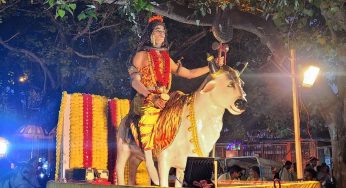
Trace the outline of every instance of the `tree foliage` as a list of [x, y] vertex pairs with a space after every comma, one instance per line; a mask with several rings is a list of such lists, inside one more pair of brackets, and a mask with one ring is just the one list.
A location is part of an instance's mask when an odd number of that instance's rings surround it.
[[[129, 1], [79, 1], [49, 0], [44, 2], [36, 1], [32, 5], [30, 1], [23, 2], [15, 1], [2, 3], [1, 8], [4, 27], [8, 26], [12, 21], [21, 20], [20, 25], [24, 25], [24, 21], [32, 24], [19, 31], [7, 29], [2, 35], [2, 40], [8, 45], [34, 52], [50, 69], [41, 71], [51, 71], [59, 89], [75, 92], [88, 92], [110, 96], [120, 96], [129, 97], [130, 93], [126, 71], [126, 67], [138, 36], [143, 28], [146, 17], [151, 14], [146, 11], [153, 11], [155, 6], [174, 1], [147, 1], [143, 0]], [[201, 1], [187, 1], [182, 0], [173, 2], [187, 7], [191, 10], [191, 18], [198, 16], [206, 17], [215, 13], [216, 9], [224, 10], [228, 8], [237, 9], [261, 17], [266, 20], [272, 20], [279, 31], [287, 47], [297, 49], [299, 59], [318, 59], [322, 67], [330, 75], [328, 80], [330, 85], [336, 84], [336, 78], [335, 74], [345, 60], [345, 26], [343, 1], [288, 1], [284, 0], [268, 1], [226, 1], [207, 0]], [[266, 51], [261, 40], [254, 41], [252, 35], [237, 31], [231, 43], [231, 57], [234, 63], [238, 61], [250, 61], [249, 76], [265, 66], [266, 56], [270, 56], [270, 51]], [[278, 101], [289, 104], [288, 100], [284, 101], [279, 97], [274, 100], [270, 100], [268, 96], [273, 97], [270, 93], [275, 90], [265, 79], [257, 80], [249, 86], [250, 92], [258, 93], [258, 95], [248, 96], [253, 108], [264, 105], [263, 101], [275, 101], [267, 105], [269, 110], [276, 108], [277, 114], [286, 113], [277, 107]], [[275, 128], [286, 124], [290, 121], [282, 121], [280, 114], [269, 118], [264, 118], [269, 129], [280, 130]], [[184, 50], [178, 49], [189, 37], [180, 36], [180, 41], [172, 41], [173, 49], [173, 54], [180, 55]], [[32, 65], [33, 61], [12, 50], [10, 53], [16, 56], [18, 61], [25, 62], [22, 66]], [[36, 87], [46, 87], [48, 80], [43, 81], [37, 78], [32, 84]], [[263, 110], [259, 113], [252, 109], [254, 118], [258, 120], [269, 111]], [[200, 32], [202, 29], [193, 29], [187, 27], [189, 31]], [[40, 75], [40, 71], [36, 69], [32, 75]], [[288, 132], [282, 136], [289, 136], [292, 132]], [[185, 43], [187, 48], [193, 46]], [[258, 55], [248, 56], [249, 53], [254, 54]], [[34, 17], [34, 22], [29, 20]], [[287, 93], [287, 89], [281, 92]], [[27, 11], [22, 10], [23, 6]], [[287, 69], [287, 65], [282, 66]], [[17, 15], [13, 16], [14, 11]], [[203, 61], [202, 57], [199, 61]]]
[[[226, 17], [234, 30], [232, 39], [230, 43], [229, 64], [235, 66], [239, 62], [249, 62], [249, 67], [242, 77], [246, 83], [245, 90], [248, 94], [249, 107], [246, 113], [236, 120], [227, 113], [225, 117], [226, 128], [223, 133], [224, 137], [241, 139], [252, 134], [251, 130], [257, 128], [272, 138], [289, 138], [293, 135], [292, 122], [289, 69], [289, 49], [294, 48], [297, 52], [298, 69], [302, 70], [305, 65], [312, 61], [321, 67], [323, 73], [312, 90], [301, 89], [302, 131], [304, 137], [319, 137], [327, 124], [333, 139], [342, 138], [346, 133], [343, 128], [345, 120], [345, 107], [344, 103], [346, 52], [346, 24], [345, 2], [341, 0], [267, 0], [263, 1], [253, 0], [177, 0], [173, 1], [121, 0], [74, 1], [64, 0], [56, 0], [8, 1], [0, 0], [0, 50], [3, 55], [0, 60], [6, 64], [1, 65], [10, 72], [12, 62], [19, 66], [21, 71], [0, 82], [1, 96], [13, 97], [12, 90], [17, 91], [21, 90], [28, 96], [41, 96], [45, 99], [36, 100], [42, 108], [52, 92], [59, 92], [63, 90], [98, 94], [110, 97], [130, 97], [131, 93], [127, 72], [127, 66], [134, 51], [137, 40], [149, 16], [153, 13], [161, 14], [172, 19], [167, 22], [171, 51], [174, 59], [185, 56], [185, 66], [189, 68], [203, 66], [205, 55], [214, 39], [209, 27], [214, 25], [214, 19], [220, 12], [227, 13]], [[190, 82], [176, 78], [173, 87], [190, 92], [200, 84], [203, 77]], [[30, 75], [24, 90], [14, 77], [24, 74]], [[344, 155], [346, 161], [346, 152], [341, 152], [337, 155]], [[1, 100], [0, 109], [5, 107]]]

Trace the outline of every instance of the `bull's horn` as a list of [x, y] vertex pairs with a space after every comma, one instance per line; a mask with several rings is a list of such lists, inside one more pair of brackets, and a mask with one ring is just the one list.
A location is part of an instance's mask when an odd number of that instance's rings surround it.
[[247, 67], [248, 66], [248, 62], [245, 62], [243, 65], [242, 69], [239, 71], [239, 75], [241, 75]]

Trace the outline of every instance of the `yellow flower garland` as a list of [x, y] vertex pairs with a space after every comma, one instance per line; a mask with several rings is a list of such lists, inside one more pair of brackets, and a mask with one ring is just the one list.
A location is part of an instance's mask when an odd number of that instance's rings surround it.
[[193, 95], [191, 99], [191, 102], [189, 106], [189, 113], [190, 127], [187, 129], [191, 132], [192, 136], [192, 140], [191, 138], [190, 142], [193, 143], [195, 149], [193, 149], [193, 153], [196, 153], [199, 157], [203, 156], [203, 154], [200, 147], [198, 139], [197, 128], [195, 116], [194, 109], [194, 105], [195, 95]]
[[120, 109], [121, 109], [120, 100], [119, 99], [115, 99], [116, 103], [116, 128], [119, 128], [121, 120]]
[[78, 93], [75, 93], [71, 95], [71, 106], [70, 127], [70, 168], [82, 168], [83, 166], [83, 137], [84, 139], [83, 132], [83, 98], [82, 94]]
[[[98, 169], [107, 169], [108, 159], [108, 142], [107, 135], [108, 137], [107, 116], [107, 98], [100, 96], [92, 95], [92, 114], [93, 112], [92, 121], [93, 124], [92, 129], [92, 167]], [[72, 94], [70, 99], [71, 103], [70, 118], [70, 164], [70, 168], [82, 168], [83, 166], [83, 128], [83, 95], [79, 93]], [[66, 106], [67, 96], [68, 94], [64, 91], [62, 99], [57, 128], [57, 144], [56, 149], [57, 153], [56, 160], [56, 167], [55, 179], [58, 180], [59, 176], [59, 168], [61, 161], [60, 155], [61, 149], [62, 130], [64, 119], [64, 114]], [[126, 99], [116, 99], [116, 115], [117, 127], [119, 127], [122, 119], [128, 114], [130, 107], [130, 101]], [[142, 162], [138, 168], [136, 182], [140, 185], [150, 185], [150, 178], [146, 170], [145, 163]], [[126, 170], [126, 179], [128, 179], [128, 164]]]
[[108, 137], [107, 116], [107, 100], [105, 97], [93, 95], [93, 104], [92, 108], [93, 112], [93, 116], [92, 145], [92, 167], [98, 169], [107, 169], [108, 159]]
[[65, 108], [66, 108], [67, 96], [68, 94], [65, 92], [63, 92], [62, 97], [59, 114], [58, 125], [57, 123], [56, 134], [56, 166], [55, 177], [55, 181], [57, 181], [59, 177], [61, 154], [61, 147], [62, 131], [64, 118]]

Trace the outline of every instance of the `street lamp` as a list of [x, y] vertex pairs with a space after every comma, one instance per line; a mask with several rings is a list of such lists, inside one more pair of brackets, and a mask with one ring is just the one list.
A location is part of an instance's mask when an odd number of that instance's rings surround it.
[[320, 68], [315, 66], [309, 66], [305, 72], [304, 73], [304, 78], [302, 86], [305, 87], [312, 87], [317, 77], [320, 70]]
[[[303, 175], [302, 154], [301, 148], [300, 129], [300, 123], [298, 99], [297, 91], [296, 72], [295, 64], [296, 58], [295, 50], [291, 49], [290, 53], [291, 57], [291, 72], [292, 88], [293, 110], [294, 125], [295, 145], [296, 160], [297, 170], [297, 178], [298, 180], [303, 179]], [[301, 84], [305, 87], [312, 87], [313, 84], [316, 79], [320, 69], [319, 68], [314, 66], [310, 66], [304, 73], [304, 77], [303, 84]]]

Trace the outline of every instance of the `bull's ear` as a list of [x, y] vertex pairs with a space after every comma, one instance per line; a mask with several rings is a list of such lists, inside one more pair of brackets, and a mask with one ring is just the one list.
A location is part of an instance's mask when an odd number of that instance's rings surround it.
[[205, 86], [204, 86], [200, 92], [202, 94], [203, 94], [207, 93], [211, 91], [215, 88], [215, 84], [216, 84], [214, 80], [209, 81]]

